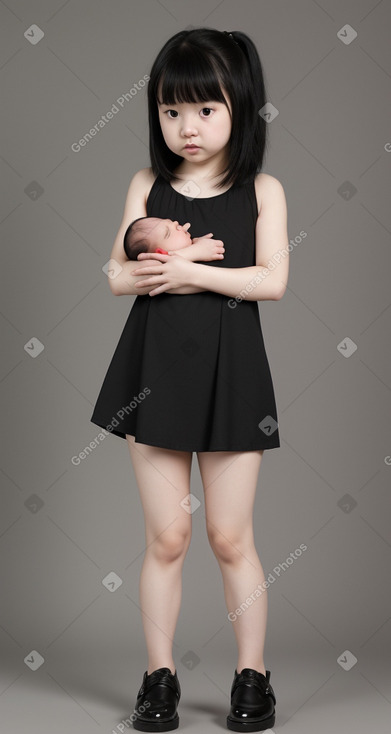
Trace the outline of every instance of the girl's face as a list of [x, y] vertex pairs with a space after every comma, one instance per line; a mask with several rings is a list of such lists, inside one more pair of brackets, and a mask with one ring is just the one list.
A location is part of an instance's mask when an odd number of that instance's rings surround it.
[[[214, 101], [194, 103], [182, 103], [170, 105], [157, 103], [161, 128], [164, 139], [169, 149], [186, 160], [197, 163], [204, 162], [220, 153], [224, 153], [230, 138], [232, 125], [231, 118], [231, 104], [226, 94], [229, 111], [223, 103]], [[184, 146], [193, 144], [198, 147], [192, 151]]]

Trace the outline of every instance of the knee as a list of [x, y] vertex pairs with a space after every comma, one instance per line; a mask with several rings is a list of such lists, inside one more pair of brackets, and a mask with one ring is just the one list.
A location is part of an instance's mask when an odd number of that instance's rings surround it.
[[176, 560], [181, 557], [186, 555], [190, 542], [191, 534], [186, 531], [171, 530], [167, 529], [156, 538], [151, 547], [152, 552], [158, 560], [168, 563]]
[[229, 528], [218, 528], [220, 529], [213, 528], [208, 531], [208, 537], [210, 545], [217, 559], [229, 563], [234, 563], [242, 559], [246, 555], [246, 551], [249, 547], [249, 542], [244, 542], [243, 535], [239, 535], [237, 531]]

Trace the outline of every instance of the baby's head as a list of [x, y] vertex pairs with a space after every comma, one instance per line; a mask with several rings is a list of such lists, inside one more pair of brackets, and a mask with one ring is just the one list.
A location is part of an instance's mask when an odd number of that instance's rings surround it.
[[191, 237], [187, 230], [190, 226], [189, 222], [182, 226], [175, 220], [152, 217], [142, 217], [133, 221], [128, 227], [124, 236], [124, 250], [129, 260], [136, 260], [139, 253], [144, 252], [155, 252], [157, 248], [168, 250], [177, 250], [192, 244]]

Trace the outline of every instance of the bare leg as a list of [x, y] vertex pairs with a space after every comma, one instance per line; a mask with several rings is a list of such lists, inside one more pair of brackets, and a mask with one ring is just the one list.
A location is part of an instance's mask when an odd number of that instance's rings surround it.
[[172, 673], [176, 673], [172, 654], [172, 646], [181, 603], [182, 587], [182, 566], [191, 540], [191, 515], [179, 504], [190, 491], [190, 478], [192, 453], [165, 449], [135, 442], [134, 437], [129, 434], [126, 436], [144, 513], [146, 541], [146, 549], [140, 577], [139, 590], [143, 624], [148, 654], [148, 674], [161, 667], [169, 667]]
[[[228, 612], [233, 612], [240, 607], [265, 579], [263, 569], [254, 544], [253, 527], [253, 509], [258, 475], [264, 450], [243, 452], [197, 452], [201, 477], [204, 485], [207, 531], [210, 543], [222, 572], [225, 597]], [[263, 657], [267, 620], [267, 593], [262, 585], [262, 594], [254, 599], [232, 623], [234, 628], [238, 649], [237, 673], [241, 672], [242, 668], [250, 667], [266, 675]]]

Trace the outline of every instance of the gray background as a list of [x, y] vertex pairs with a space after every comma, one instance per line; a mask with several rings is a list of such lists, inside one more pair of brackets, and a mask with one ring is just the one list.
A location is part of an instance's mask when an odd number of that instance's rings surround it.
[[[255, 41], [264, 65], [270, 101], [280, 112], [270, 125], [271, 143], [264, 170], [282, 181], [288, 202], [288, 231], [293, 247], [288, 288], [282, 300], [258, 304], [275, 388], [282, 448], [264, 453], [253, 517], [257, 548], [266, 576], [304, 542], [309, 548], [271, 585], [265, 659], [277, 697], [277, 732], [388, 732], [391, 715], [390, 665], [391, 600], [388, 581], [391, 556], [390, 509], [390, 227], [390, 2], [371, 0], [181, 2], [177, 0], [133, 2], [103, 0], [19, 2], [0, 2], [1, 39], [2, 177], [1, 223], [2, 285], [0, 293], [3, 354], [1, 370], [2, 431], [0, 548], [2, 597], [0, 627], [1, 660], [0, 713], [4, 732], [120, 732], [122, 719], [131, 714], [147, 661], [138, 598], [138, 583], [145, 545], [142, 509], [126, 441], [109, 435], [77, 467], [71, 462], [100, 432], [88, 419], [134, 298], [112, 296], [104, 270], [121, 220], [128, 185], [136, 170], [149, 165], [146, 90], [138, 92], [79, 153], [70, 148], [146, 73], [165, 40], [189, 25], [246, 31]], [[183, 691], [179, 709], [182, 729], [212, 731], [224, 728], [237, 652], [231, 623], [227, 620], [221, 575], [206, 536], [202, 485], [194, 453], [191, 491], [202, 503], [193, 515], [193, 539], [184, 565], [182, 606], [173, 651]], [[111, 594], [102, 581], [113, 570], [123, 583]], [[45, 35], [35, 46], [23, 35], [35, 23]], [[359, 35], [345, 44], [337, 33], [348, 23]], [[34, 671], [28, 661], [37, 660], [41, 654], [43, 663]], [[348, 355], [349, 339], [358, 347]]]

